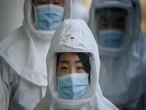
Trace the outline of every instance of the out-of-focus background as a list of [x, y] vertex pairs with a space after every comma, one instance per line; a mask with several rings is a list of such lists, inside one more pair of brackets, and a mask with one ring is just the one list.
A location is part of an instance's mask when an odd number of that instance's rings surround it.
[[[23, 19], [23, 5], [25, 0], [0, 0], [0, 39], [4, 36], [8, 35], [11, 32], [15, 30], [22, 25]], [[145, 12], [146, 4], [146, 0], [140, 0], [142, 8], [142, 21], [141, 26], [144, 33], [145, 31], [145, 36], [146, 34], [146, 10]], [[90, 14], [87, 14], [90, 7], [90, 5], [92, 1], [93, 0], [73, 0], [74, 2], [78, 2], [80, 1], [84, 7], [85, 8], [86, 8], [87, 13], [84, 13], [85, 16], [87, 16]], [[88, 20], [88, 18], [85, 18], [85, 20]], [[86, 9], [82, 10], [84, 12], [85, 10]]]
[[13, 31], [19, 27], [22, 23], [23, 17], [23, 4], [24, 0], [0, 0], [0, 39], [4, 36], [5, 36], [9, 33]]
[[146, 0], [141, 0], [142, 12], [142, 20], [141, 25], [142, 29], [145, 34], [146, 37]]
[[92, 0], [83, 0], [83, 1], [87, 7], [89, 10], [89, 8], [91, 4]]

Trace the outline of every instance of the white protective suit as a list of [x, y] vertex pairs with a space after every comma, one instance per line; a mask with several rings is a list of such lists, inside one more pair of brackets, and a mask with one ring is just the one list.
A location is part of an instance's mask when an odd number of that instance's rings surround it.
[[[0, 55], [2, 60], [0, 60], [1, 62], [2, 67], [0, 71], [2, 71], [1, 76], [7, 90], [5, 93], [7, 93], [7, 94], [10, 99], [8, 103], [9, 105], [8, 105], [11, 110], [32, 110], [34, 107], [38, 102], [45, 94], [47, 84], [46, 59], [47, 54], [51, 41], [51, 39], [54, 33], [54, 31], [46, 31], [38, 30], [34, 27], [32, 19], [32, 1], [30, 0], [25, 0], [24, 13], [24, 19], [23, 26], [3, 39], [0, 43]], [[71, 12], [71, 0], [65, 0], [65, 4], [64, 6], [65, 12], [64, 19], [69, 18], [70, 18]]]
[[120, 108], [126, 108], [129, 110], [143, 110], [143, 95], [146, 90], [145, 87], [146, 69], [145, 70], [146, 62], [146, 53], [145, 49], [146, 45], [146, 39], [145, 39], [143, 34], [140, 29], [140, 23], [141, 19], [140, 6], [139, 0], [94, 0], [91, 7], [90, 12], [90, 17], [89, 24], [94, 34], [96, 40], [98, 43], [98, 30], [95, 26], [97, 19], [95, 19], [95, 13], [96, 9], [108, 7], [115, 7], [127, 9], [128, 15], [126, 18], [126, 25], [127, 33], [125, 37], [125, 43], [123, 47], [124, 48], [117, 49], [116, 51], [111, 49], [99, 47], [100, 57], [101, 61], [100, 80], [101, 90], [103, 91], [103, 95]]
[[5, 93], [5, 89], [3, 85], [3, 83], [1, 79], [1, 76], [0, 78], [0, 109], [3, 110], [8, 110], [7, 103], [7, 97]]
[[[119, 110], [103, 96], [100, 88], [98, 80], [99, 76], [100, 61], [99, 58], [98, 48], [94, 38], [90, 30], [86, 24], [81, 20], [74, 20], [68, 19], [63, 22], [54, 35], [47, 57], [47, 62], [48, 78], [48, 82], [47, 91], [45, 97], [40, 102], [34, 110]], [[60, 98], [56, 89], [57, 86], [56, 81], [57, 78], [55, 73], [56, 73], [56, 59], [55, 55], [59, 52], [79, 52], [88, 53], [92, 56], [90, 56], [91, 68], [91, 82], [88, 90], [86, 94], [82, 99], [74, 100]]]

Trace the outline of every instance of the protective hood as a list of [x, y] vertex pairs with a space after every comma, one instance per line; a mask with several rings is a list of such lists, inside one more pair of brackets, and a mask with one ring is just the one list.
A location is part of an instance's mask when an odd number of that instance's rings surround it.
[[[47, 54], [51, 41], [54, 31], [47, 31], [37, 30], [34, 25], [32, 21], [32, 1], [30, 0], [25, 0], [24, 11], [24, 19], [23, 26], [14, 32], [13, 32], [8, 36], [4, 38], [0, 44], [0, 54], [16, 72], [25, 79], [37, 85], [44, 86], [48, 85], [47, 84], [47, 80], [46, 63], [46, 58]], [[65, 7], [64, 5], [65, 13], [64, 18], [70, 18], [71, 12], [71, 0], [65, 0]]]
[[[47, 61], [48, 79], [48, 86], [47, 91], [45, 97], [36, 108], [35, 110], [64, 110], [68, 109], [81, 110], [117, 110], [117, 108], [113, 105], [106, 99], [104, 97], [102, 94], [99, 84], [99, 73], [100, 63], [98, 49], [97, 45], [93, 36], [90, 30], [86, 24], [82, 20], [78, 20], [74, 19], [74, 20], [69, 19], [64, 21], [56, 32], [53, 38], [47, 57]], [[57, 52], [80, 52], [87, 53], [90, 55], [91, 71], [91, 83], [89, 87], [89, 89], [84, 97], [78, 100], [64, 99], [59, 97], [58, 93], [56, 89], [57, 86], [56, 81], [57, 77], [56, 76], [56, 61], [55, 57]]]
[[124, 54], [126, 52], [131, 48], [133, 42], [137, 40], [137, 33], [139, 32], [140, 22], [140, 5], [139, 0], [107, 0], [94, 0], [92, 3], [90, 11], [89, 25], [94, 35], [97, 42], [98, 42], [99, 39], [98, 38], [99, 29], [97, 29], [97, 19], [95, 15], [97, 9], [108, 8], [112, 7], [115, 8], [121, 8], [127, 11], [126, 22], [126, 32], [124, 41], [122, 47], [117, 49], [111, 48], [105, 48], [99, 45], [100, 56], [101, 55], [111, 57], [120, 56]]

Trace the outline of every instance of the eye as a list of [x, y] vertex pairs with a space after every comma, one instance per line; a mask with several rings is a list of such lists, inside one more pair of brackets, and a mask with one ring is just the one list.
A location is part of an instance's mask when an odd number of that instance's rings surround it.
[[60, 71], [65, 72], [69, 70], [69, 66], [67, 65], [61, 65], [60, 67]]
[[78, 66], [77, 69], [85, 69], [81, 66]]
[[77, 72], [78, 72], [80, 73], [85, 72], [85, 68], [82, 66], [77, 66]]
[[59, 69], [63, 70], [67, 70], [69, 68], [67, 66], [63, 66]]
[[105, 29], [107, 29], [109, 26], [109, 20], [105, 18], [103, 18], [99, 20], [99, 28], [100, 30]]
[[59, 5], [59, 2], [55, 1], [52, 3], [55, 5]]
[[120, 30], [124, 30], [125, 24], [124, 26], [125, 22], [124, 19], [121, 18], [121, 19], [114, 20], [116, 21], [113, 23], [113, 27], [115, 27], [115, 28]]
[[67, 66], [60, 66], [58, 70], [59, 75], [63, 75], [69, 72], [68, 69], [69, 71], [69, 67]]

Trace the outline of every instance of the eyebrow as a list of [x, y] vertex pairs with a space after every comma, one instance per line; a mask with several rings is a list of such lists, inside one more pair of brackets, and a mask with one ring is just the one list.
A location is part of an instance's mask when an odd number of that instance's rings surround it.
[[69, 64], [69, 62], [65, 60], [60, 61], [61, 64]]
[[77, 60], [77, 61], [74, 62], [76, 63], [81, 63], [81, 60]]
[[[64, 64], [69, 64], [69, 61], [63, 60], [59, 63]], [[82, 61], [79, 60], [75, 61], [75, 63], [82, 63], [80, 62]]]

